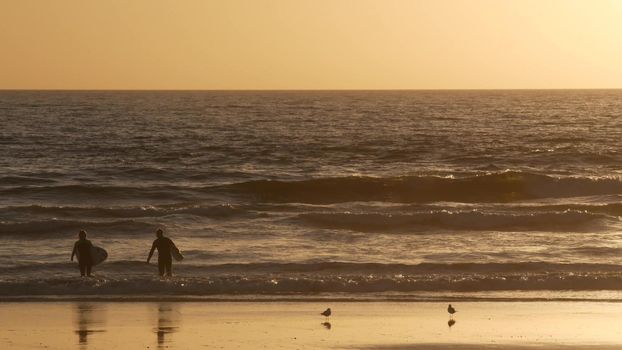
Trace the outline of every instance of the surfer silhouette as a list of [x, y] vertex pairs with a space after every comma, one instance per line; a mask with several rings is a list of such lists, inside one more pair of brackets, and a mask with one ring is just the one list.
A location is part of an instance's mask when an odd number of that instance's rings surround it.
[[156, 248], [158, 251], [158, 261], [159, 275], [162, 276], [172, 276], [172, 256], [173, 250], [178, 251], [177, 247], [175, 245], [171, 239], [164, 237], [162, 229], [158, 229], [156, 232], [157, 239], [153, 243], [149, 255], [147, 259], [148, 264]]
[[81, 276], [84, 277], [85, 275], [89, 277], [91, 276], [92, 264], [91, 250], [93, 246], [91, 242], [86, 239], [87, 234], [85, 230], [80, 230], [78, 236], [79, 240], [75, 242], [71, 256], [71, 261], [74, 261], [74, 256], [77, 255]]

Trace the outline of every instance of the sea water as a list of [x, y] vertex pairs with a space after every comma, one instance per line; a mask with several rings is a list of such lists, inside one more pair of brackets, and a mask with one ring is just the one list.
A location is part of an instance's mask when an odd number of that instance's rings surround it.
[[[622, 90], [508, 91], [481, 91], [147, 92], [68, 92], [0, 91], [0, 297], [89, 295], [122, 296], [308, 296], [339, 295], [354, 299], [364, 296], [518, 296], [533, 293], [538, 295], [615, 298], [622, 287]], [[175, 279], [160, 281], [155, 266], [145, 261], [158, 227], [162, 227], [186, 256], [184, 262], [174, 264]], [[79, 229], [86, 229], [93, 243], [108, 250], [109, 260], [94, 269], [94, 279], [80, 279], [76, 264], [68, 260]]]

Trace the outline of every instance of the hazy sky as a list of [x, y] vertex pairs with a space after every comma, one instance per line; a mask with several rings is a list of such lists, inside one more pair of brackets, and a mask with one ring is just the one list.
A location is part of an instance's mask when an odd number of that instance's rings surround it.
[[463, 88], [622, 88], [622, 0], [349, 0], [0, 0], [0, 88], [5, 89], [440, 89]]

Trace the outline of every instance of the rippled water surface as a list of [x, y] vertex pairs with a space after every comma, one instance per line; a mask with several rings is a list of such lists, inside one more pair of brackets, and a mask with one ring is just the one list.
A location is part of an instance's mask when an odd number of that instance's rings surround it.
[[[0, 265], [0, 295], [141, 294], [211, 295], [216, 294], [263, 294], [376, 293], [524, 291], [560, 291], [622, 290], [622, 202], [622, 90], [565, 91], [232, 92], [0, 92]], [[153, 277], [155, 269], [144, 263], [156, 228], [162, 226], [184, 252], [187, 260], [175, 266], [178, 278], [163, 282]], [[109, 260], [96, 269], [97, 278], [82, 282], [69, 258], [77, 230], [85, 228], [93, 242], [109, 250]]]

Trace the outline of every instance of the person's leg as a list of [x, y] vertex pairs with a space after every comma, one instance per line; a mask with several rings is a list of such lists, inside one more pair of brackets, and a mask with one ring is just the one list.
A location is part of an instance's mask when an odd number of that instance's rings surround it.
[[92, 264], [87, 264], [86, 267], [86, 272], [88, 277], [90, 277], [91, 276]]
[[81, 276], [83, 277], [85, 276], [86, 264], [84, 262], [80, 262], [79, 260], [79, 265]]
[[172, 260], [168, 260], [166, 263], [166, 273], [168, 277], [172, 276]]
[[162, 276], [164, 276], [165, 270], [165, 262], [163, 260], [159, 259], [158, 262], [159, 275]]

